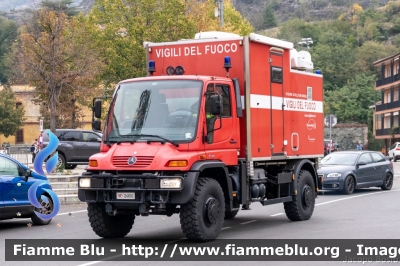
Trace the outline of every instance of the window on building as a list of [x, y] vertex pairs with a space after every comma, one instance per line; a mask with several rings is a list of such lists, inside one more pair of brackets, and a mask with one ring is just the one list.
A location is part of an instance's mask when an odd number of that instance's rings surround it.
[[399, 112], [394, 112], [393, 115], [393, 124], [392, 126], [394, 127], [399, 126]]
[[386, 77], [391, 77], [391, 69], [389, 66], [386, 70]]
[[386, 103], [390, 103], [391, 101], [391, 90], [386, 90], [384, 93], [384, 102]]
[[393, 100], [394, 102], [399, 101], [399, 90], [400, 89], [396, 88], [394, 90], [394, 95]]
[[381, 114], [377, 114], [376, 116], [375, 114], [375, 130], [377, 130], [381, 129], [382, 125], [382, 116]]
[[22, 107], [22, 102], [17, 102], [16, 105], [17, 110], [21, 105]]
[[23, 129], [18, 129], [20, 130], [17, 130], [15, 137], [16, 135], [16, 143], [24, 143], [24, 138]]
[[385, 129], [390, 128], [391, 128], [390, 114], [385, 114], [384, 119], [384, 127]]

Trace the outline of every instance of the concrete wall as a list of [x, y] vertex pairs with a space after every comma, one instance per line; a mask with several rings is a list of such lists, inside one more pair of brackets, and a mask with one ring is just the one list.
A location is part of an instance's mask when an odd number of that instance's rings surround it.
[[[336, 124], [332, 129], [332, 140], [336, 142], [339, 146], [341, 150], [355, 150], [359, 140], [363, 143], [365, 149], [369, 148], [368, 147], [368, 129], [367, 125], [363, 124]], [[324, 138], [329, 140], [330, 132], [329, 127], [324, 127]]]

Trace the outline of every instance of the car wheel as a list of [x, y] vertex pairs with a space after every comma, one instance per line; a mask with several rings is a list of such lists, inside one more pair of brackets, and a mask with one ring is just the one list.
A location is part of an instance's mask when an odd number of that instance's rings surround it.
[[392, 174], [388, 173], [385, 176], [384, 182], [382, 186], [381, 187], [382, 190], [390, 190], [392, 188], [393, 182], [393, 178]]
[[355, 181], [353, 177], [351, 176], [347, 176], [344, 183], [343, 192], [345, 194], [352, 194], [354, 192], [355, 186]]
[[57, 167], [60, 167], [63, 163], [65, 167], [66, 165], [66, 161], [64, 155], [60, 154], [58, 154], [58, 158]]
[[[53, 201], [52, 201], [51, 197], [50, 197], [45, 194], [43, 194], [39, 200], [39, 202], [42, 206], [42, 208], [41, 209], [35, 208], [35, 211], [40, 213], [43, 214], [49, 214], [53, 211], [54, 207]], [[32, 213], [34, 214], [31, 217], [32, 223], [35, 225], [47, 225], [51, 222], [51, 218], [50, 220], [43, 220], [36, 215], [36, 213]]]

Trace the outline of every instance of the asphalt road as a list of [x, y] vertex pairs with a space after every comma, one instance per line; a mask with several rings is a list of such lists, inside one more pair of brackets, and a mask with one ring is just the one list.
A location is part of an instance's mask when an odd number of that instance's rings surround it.
[[[264, 207], [257, 203], [251, 205], [251, 210], [245, 211], [241, 210], [235, 219], [225, 221], [224, 227], [218, 239], [399, 239], [400, 233], [399, 219], [400, 185], [400, 162], [396, 162], [394, 184], [391, 191], [383, 191], [378, 188], [373, 188], [358, 190], [352, 195], [343, 195], [333, 192], [326, 192], [317, 198], [314, 213], [310, 220], [301, 222], [292, 222], [287, 219], [282, 204], [271, 205]], [[62, 206], [60, 212], [48, 226], [27, 226], [29, 219], [0, 221], [0, 265], [32, 266], [37, 265], [78, 265], [82, 266], [93, 265], [177, 265], [208, 265], [212, 263], [227, 265], [243, 265], [244, 262], [157, 262], [148, 261], [134, 262], [86, 261], [40, 262], [6, 262], [4, 257], [5, 247], [5, 239], [60, 239], [99, 239], [92, 230], [89, 224], [85, 204], [75, 204], [77, 205]], [[179, 215], [173, 215], [172, 217], [160, 216], [137, 217], [134, 225], [126, 239], [160, 239], [184, 241], [184, 236], [180, 228]], [[331, 265], [348, 264], [341, 262], [246, 262], [253, 265], [322, 265]], [[368, 263], [374, 265], [382, 265], [382, 263]]]

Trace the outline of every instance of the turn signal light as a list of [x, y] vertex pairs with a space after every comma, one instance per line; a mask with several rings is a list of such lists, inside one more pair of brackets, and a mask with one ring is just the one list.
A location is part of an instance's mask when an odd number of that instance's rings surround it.
[[92, 167], [98, 167], [98, 164], [97, 160], [89, 160], [89, 166]]
[[172, 160], [174, 161], [169, 161], [167, 164], [168, 167], [186, 167], [188, 164], [189, 163], [185, 160]]

